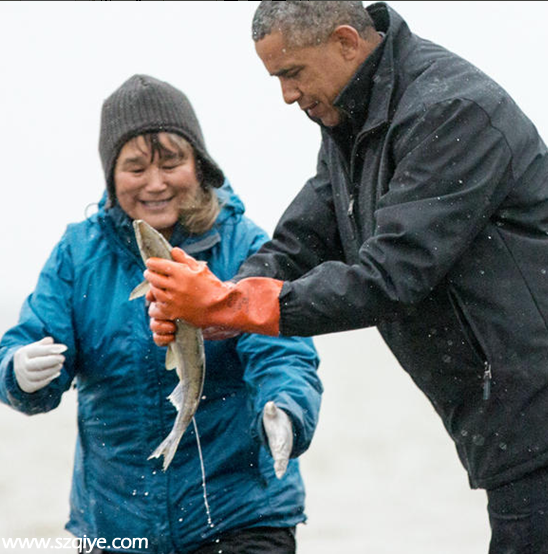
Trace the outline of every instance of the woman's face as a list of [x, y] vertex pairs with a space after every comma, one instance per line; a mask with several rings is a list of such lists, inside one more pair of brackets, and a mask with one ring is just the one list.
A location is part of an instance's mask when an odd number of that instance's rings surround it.
[[136, 137], [127, 142], [121, 150], [116, 163], [114, 173], [115, 192], [120, 207], [133, 219], [142, 219], [169, 239], [180, 214], [181, 207], [194, 202], [198, 194], [200, 185], [196, 172], [196, 162], [192, 147], [184, 140], [175, 145], [166, 132], [157, 134], [161, 149], [153, 149], [143, 136]]

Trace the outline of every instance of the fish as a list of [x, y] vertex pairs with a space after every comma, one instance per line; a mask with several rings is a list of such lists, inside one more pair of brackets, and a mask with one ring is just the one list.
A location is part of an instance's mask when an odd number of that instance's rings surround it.
[[[193, 419], [201, 399], [205, 378], [205, 356], [203, 335], [201, 330], [182, 320], [175, 320], [176, 327], [175, 340], [168, 345], [165, 364], [167, 370], [175, 369], [179, 382], [168, 398], [178, 412], [171, 432], [152, 453], [148, 459], [163, 457], [163, 471], [167, 469], [174, 457], [181, 439], [188, 426]], [[165, 237], [144, 221], [138, 219], [133, 221], [133, 226], [141, 257], [145, 263], [151, 256], [170, 260], [172, 247]], [[129, 301], [145, 296], [151, 286], [145, 280], [130, 293]]]

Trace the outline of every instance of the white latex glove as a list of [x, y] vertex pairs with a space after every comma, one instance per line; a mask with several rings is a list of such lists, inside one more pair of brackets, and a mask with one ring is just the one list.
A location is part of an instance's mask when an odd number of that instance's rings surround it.
[[67, 346], [62, 344], [54, 344], [52, 337], [46, 337], [39, 341], [25, 346], [17, 350], [14, 356], [14, 371], [17, 382], [19, 386], [24, 392], [31, 393], [35, 392], [48, 385], [51, 381], [59, 376], [65, 359], [61, 354], [67, 350]]
[[293, 445], [293, 431], [292, 424], [288, 415], [282, 410], [277, 407], [274, 402], [271, 401], [266, 403], [263, 412], [263, 423], [272, 456], [274, 459], [274, 468], [277, 478], [281, 479], [285, 473]]

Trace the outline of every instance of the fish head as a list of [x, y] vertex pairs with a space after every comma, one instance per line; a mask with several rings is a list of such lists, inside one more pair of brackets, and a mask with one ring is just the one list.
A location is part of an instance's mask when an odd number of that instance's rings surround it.
[[133, 220], [133, 226], [137, 242], [142, 259], [146, 263], [147, 259], [153, 257], [171, 260], [172, 259], [171, 254], [172, 247], [163, 235], [143, 220]]

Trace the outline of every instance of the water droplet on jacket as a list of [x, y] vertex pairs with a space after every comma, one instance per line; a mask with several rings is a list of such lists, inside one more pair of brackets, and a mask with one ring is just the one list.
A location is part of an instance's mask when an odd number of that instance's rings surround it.
[[485, 443], [485, 438], [481, 435], [477, 434], [479, 435], [474, 435], [472, 440], [475, 445], [479, 446], [483, 446]]

